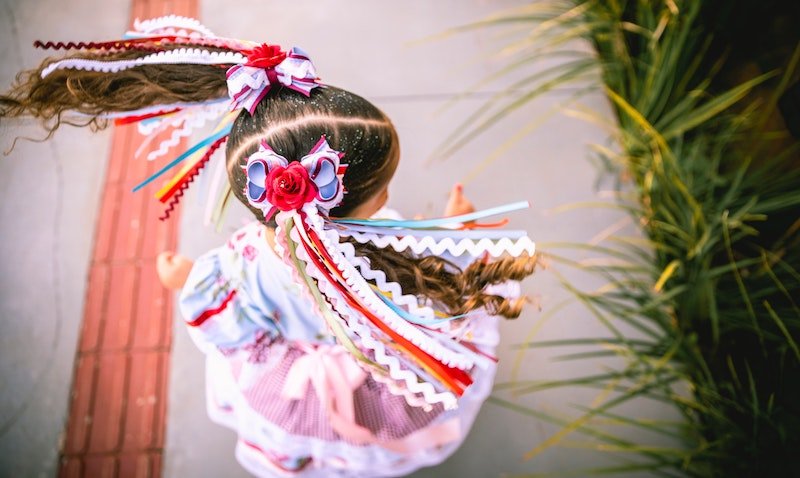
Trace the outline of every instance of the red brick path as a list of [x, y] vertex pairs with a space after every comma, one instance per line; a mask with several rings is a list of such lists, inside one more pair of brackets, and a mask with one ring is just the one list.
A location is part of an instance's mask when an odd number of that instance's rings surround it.
[[[130, 190], [171, 156], [150, 163], [143, 157], [134, 159], [134, 152], [142, 139], [133, 125], [114, 128], [110, 160], [101, 203], [89, 276], [83, 323], [76, 359], [68, 421], [61, 449], [59, 477], [155, 477], [161, 475], [166, 417], [166, 403], [170, 353], [173, 303], [172, 294], [161, 286], [155, 275], [154, 260], [159, 251], [176, 249], [179, 215], [175, 214], [167, 222], [157, 220], [164, 207], [151, 195], [157, 186], [133, 194]], [[131, 17], [144, 19], [172, 13], [197, 17], [197, 0], [133, 0]]]

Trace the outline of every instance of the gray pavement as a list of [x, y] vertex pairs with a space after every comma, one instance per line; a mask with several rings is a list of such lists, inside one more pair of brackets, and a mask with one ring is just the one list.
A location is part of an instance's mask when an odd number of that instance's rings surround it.
[[[59, 443], [66, 419], [77, 340], [82, 318], [88, 267], [101, 189], [110, 142], [110, 132], [94, 134], [87, 129], [64, 127], [47, 143], [20, 141], [10, 155], [0, 157], [0, 354], [0, 477], [55, 477]], [[32, 49], [35, 39], [70, 40], [81, 38], [105, 39], [115, 37], [127, 27], [129, 0], [67, 0], [62, 2], [5, 0], [0, 3], [0, 88], [6, 90], [19, 69], [36, 67], [48, 53]], [[31, 120], [0, 124], [0, 150], [8, 150], [15, 136], [44, 137], [43, 133]]]

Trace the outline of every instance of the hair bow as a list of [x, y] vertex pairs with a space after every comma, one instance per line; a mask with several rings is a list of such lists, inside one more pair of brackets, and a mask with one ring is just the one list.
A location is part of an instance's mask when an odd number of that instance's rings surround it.
[[315, 202], [321, 210], [329, 210], [341, 202], [344, 192], [342, 177], [347, 166], [339, 163], [344, 154], [332, 149], [323, 135], [309, 153], [298, 161], [290, 163], [287, 159], [277, 153], [264, 141], [260, 142], [259, 150], [250, 156], [243, 168], [246, 172], [247, 182], [244, 192], [250, 204], [262, 210], [268, 221], [277, 210], [288, 211], [300, 209], [304, 204]]
[[287, 54], [277, 46], [264, 44], [254, 49], [248, 58], [246, 63], [233, 66], [228, 70], [226, 75], [229, 95], [232, 101], [231, 110], [245, 107], [252, 116], [257, 105], [268, 92], [272, 85], [280, 84], [309, 96], [312, 88], [320, 86], [316, 81], [317, 77], [315, 69], [306, 52], [297, 47], [293, 47]]

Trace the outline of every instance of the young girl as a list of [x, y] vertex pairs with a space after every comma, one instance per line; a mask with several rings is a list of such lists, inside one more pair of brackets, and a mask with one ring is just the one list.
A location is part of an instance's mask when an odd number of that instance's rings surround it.
[[149, 140], [170, 126], [189, 130], [194, 118], [224, 114], [214, 133], [169, 164], [183, 163], [183, 168], [158, 194], [172, 208], [183, 190], [223, 142], [231, 192], [253, 211], [257, 220], [236, 232], [226, 244], [193, 261], [167, 252], [158, 257], [158, 273], [165, 286], [182, 289], [179, 303], [191, 336], [207, 356], [207, 401], [210, 418], [237, 431], [239, 438], [235, 454], [244, 467], [257, 476], [402, 476], [420, 467], [440, 463], [460, 445], [493, 385], [498, 317], [517, 318], [524, 302], [515, 283], [534, 272], [533, 243], [521, 232], [485, 230], [475, 220], [521, 207], [517, 204], [476, 213], [457, 184], [445, 212], [449, 218], [405, 221], [385, 209], [387, 187], [400, 160], [398, 136], [390, 120], [370, 102], [348, 91], [320, 83], [308, 55], [296, 48], [285, 52], [278, 47], [217, 37], [192, 19], [167, 17], [139, 23], [124, 41], [70, 45], [79, 51], [65, 58], [46, 61], [0, 99], [2, 117], [32, 114], [48, 121], [54, 131], [65, 112], [74, 111], [89, 124], [102, 127], [104, 118], [140, 122]]

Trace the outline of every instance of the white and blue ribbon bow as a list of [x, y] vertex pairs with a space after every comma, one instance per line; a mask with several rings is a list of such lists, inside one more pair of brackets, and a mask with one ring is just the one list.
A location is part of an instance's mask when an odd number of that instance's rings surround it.
[[[344, 193], [342, 179], [347, 166], [339, 163], [344, 154], [332, 149], [323, 135], [309, 153], [301, 158], [299, 162], [306, 171], [310, 180], [315, 187], [316, 193], [310, 202], [316, 204], [319, 209], [326, 213], [342, 201]], [[258, 151], [249, 156], [246, 165], [242, 168], [246, 171], [247, 183], [244, 191], [249, 203], [264, 212], [264, 216], [268, 219], [280, 208], [268, 200], [269, 190], [274, 186], [268, 183], [268, 178], [270, 171], [277, 167], [287, 168], [290, 164], [288, 160], [274, 151], [266, 142], [261, 141]]]
[[252, 116], [256, 107], [273, 85], [282, 85], [308, 96], [313, 88], [321, 85], [316, 81], [317, 77], [315, 68], [305, 51], [297, 47], [293, 47], [283, 61], [273, 67], [264, 68], [249, 66], [243, 64], [235, 65], [228, 70], [226, 75], [229, 95], [232, 101], [231, 110], [245, 107]]

